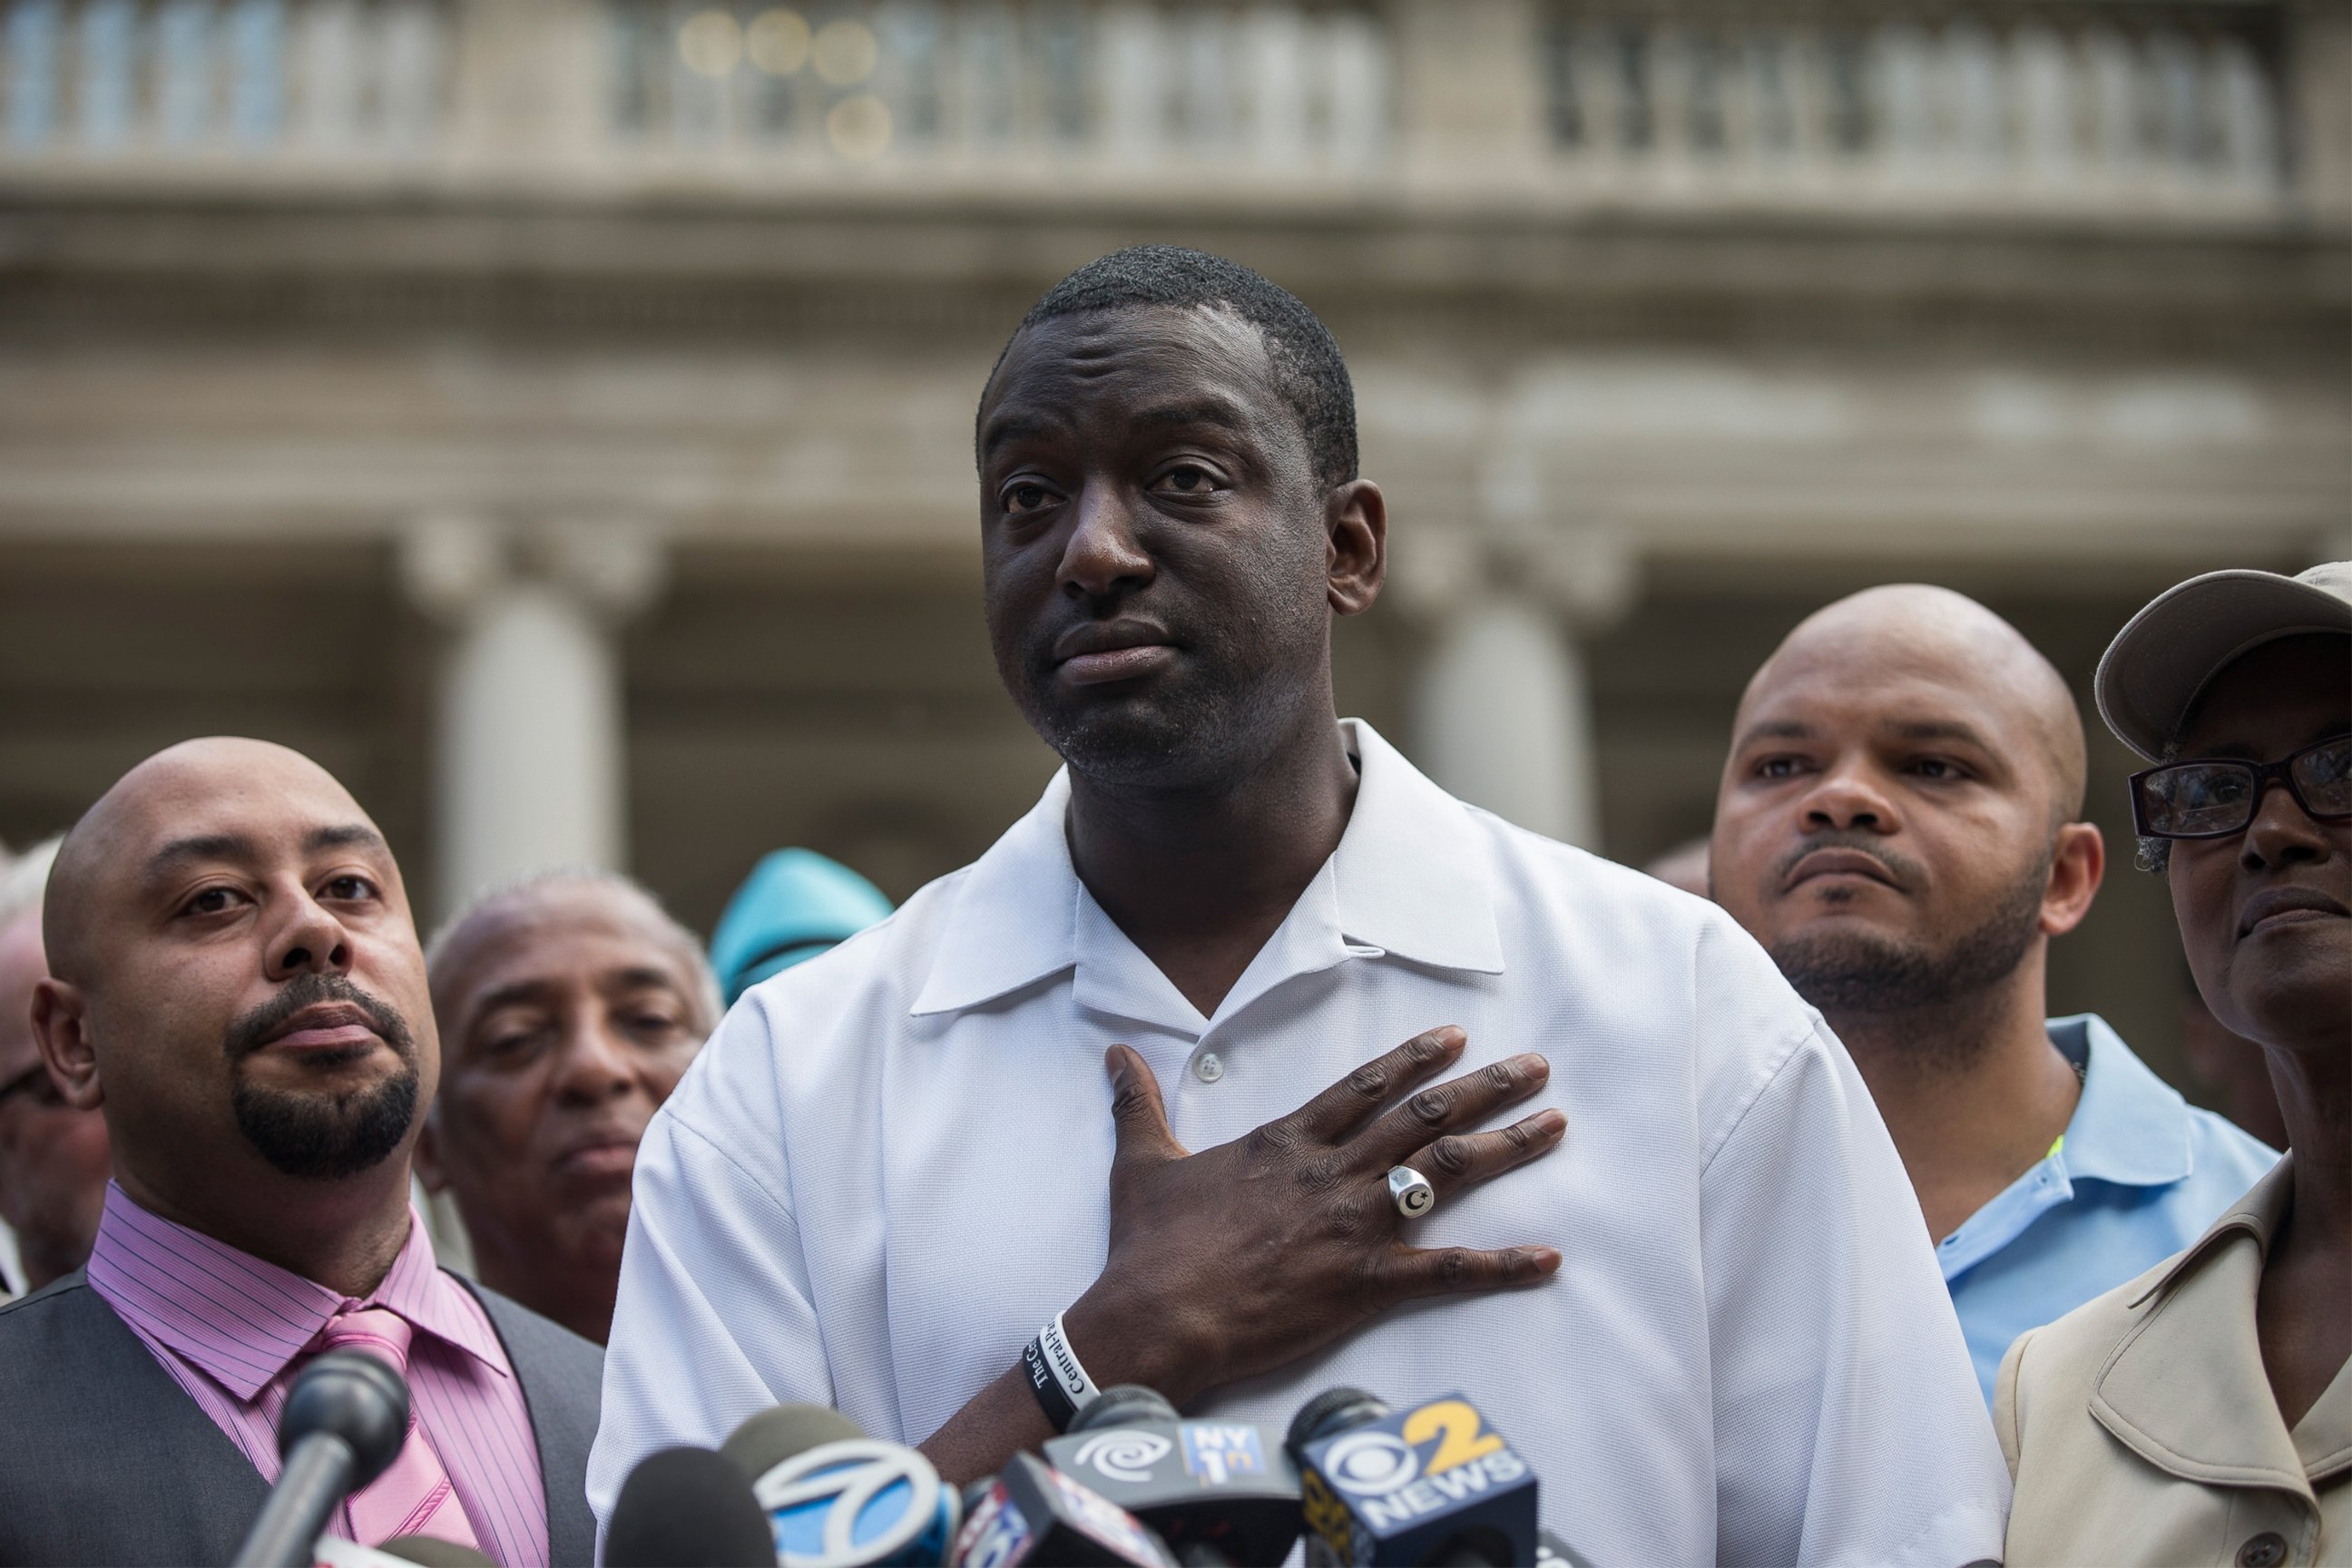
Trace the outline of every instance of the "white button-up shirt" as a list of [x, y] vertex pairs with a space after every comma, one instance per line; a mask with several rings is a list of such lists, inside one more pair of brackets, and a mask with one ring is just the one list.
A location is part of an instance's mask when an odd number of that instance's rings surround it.
[[1066, 848], [1067, 776], [976, 863], [926, 888], [888, 921], [745, 994], [644, 1138], [588, 1489], [601, 1519], [635, 1463], [667, 1444], [718, 1445], [741, 1419], [780, 1401], [835, 1405], [875, 1436], [919, 1442], [1015, 1361], [1028, 1338], [1090, 1286], [1106, 1258], [1113, 1131], [1104, 1048], [1125, 1041], [1151, 1064], [1179, 1141], [1196, 1150], [1241, 1137], [1420, 1031], [1453, 1022], [1469, 1034], [1461, 1070], [1533, 1048], [1553, 1064], [1547, 1089], [1510, 1116], [1559, 1107], [1569, 1131], [1553, 1154], [1452, 1198], [1412, 1231], [1423, 1245], [1553, 1244], [1565, 1263], [1541, 1285], [1399, 1309], [1302, 1363], [1208, 1395], [1204, 1412], [1281, 1426], [1312, 1394], [1348, 1383], [1402, 1405], [1460, 1389], [1536, 1468], [1545, 1524], [1596, 1563], [1954, 1564], [2000, 1556], [2009, 1480], [1907, 1177], [1848, 1055], [1756, 944], [1713, 905], [1467, 806], [1442, 792], [1360, 721], [1347, 725], [1361, 780], [1342, 842], [1213, 1016], [1203, 1017], [1087, 895]]

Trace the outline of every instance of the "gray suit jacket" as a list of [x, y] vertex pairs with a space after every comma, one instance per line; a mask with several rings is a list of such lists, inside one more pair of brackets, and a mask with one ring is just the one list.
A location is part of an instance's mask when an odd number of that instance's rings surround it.
[[[219, 1564], [230, 1561], [270, 1489], [243, 1454], [184, 1392], [107, 1303], [77, 1273], [0, 1309], [0, 1564]], [[552, 1563], [589, 1565], [593, 1558], [594, 1524], [584, 1497], [585, 1464], [597, 1423], [603, 1352], [590, 1342], [459, 1276], [483, 1304], [522, 1385], [541, 1462]]]

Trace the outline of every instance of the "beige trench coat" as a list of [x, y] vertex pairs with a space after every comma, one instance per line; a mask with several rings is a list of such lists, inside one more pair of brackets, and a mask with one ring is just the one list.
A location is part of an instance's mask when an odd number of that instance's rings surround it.
[[2352, 1365], [2340, 1369], [2318, 1401], [2291, 1432], [2284, 1423], [2263, 1368], [2254, 1310], [2265, 1249], [2291, 1199], [2291, 1154], [2190, 1247], [2140, 1278], [2019, 1339], [2006, 1354], [1996, 1388], [1995, 1424], [2016, 1483], [2005, 1557], [2009, 1566], [2189, 1564], [2260, 1568], [2352, 1563]]

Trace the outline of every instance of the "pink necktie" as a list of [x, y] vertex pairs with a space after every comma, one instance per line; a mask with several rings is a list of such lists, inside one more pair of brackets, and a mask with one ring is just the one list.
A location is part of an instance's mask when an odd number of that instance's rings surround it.
[[[412, 1402], [407, 1438], [394, 1463], [379, 1478], [350, 1498], [348, 1507], [352, 1536], [362, 1544], [374, 1546], [399, 1536], [419, 1534], [479, 1550], [478, 1542], [444, 1467], [428, 1437], [419, 1432], [415, 1407]], [[383, 1359], [406, 1377], [412, 1325], [388, 1308], [368, 1307], [341, 1311], [328, 1321], [316, 1343], [319, 1351], [352, 1348]]]

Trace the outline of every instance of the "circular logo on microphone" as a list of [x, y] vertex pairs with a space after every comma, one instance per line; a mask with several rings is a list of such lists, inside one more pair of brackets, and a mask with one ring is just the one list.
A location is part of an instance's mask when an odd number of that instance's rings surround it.
[[1395, 1435], [1375, 1430], [1351, 1434], [1336, 1440], [1323, 1455], [1321, 1467], [1333, 1484], [1352, 1494], [1363, 1497], [1385, 1497], [1411, 1484], [1420, 1474], [1420, 1461], [1416, 1450]]
[[869, 1438], [824, 1444], [771, 1468], [754, 1483], [754, 1494], [770, 1517], [780, 1564], [787, 1568], [848, 1568], [897, 1561], [932, 1531], [950, 1541], [960, 1518], [958, 1500], [922, 1456], [910, 1448]]
[[1120, 1428], [1103, 1431], [1087, 1437], [1076, 1451], [1075, 1462], [1092, 1468], [1109, 1479], [1139, 1485], [1150, 1479], [1151, 1468], [1173, 1451], [1172, 1439], [1157, 1433], [1135, 1428]]

